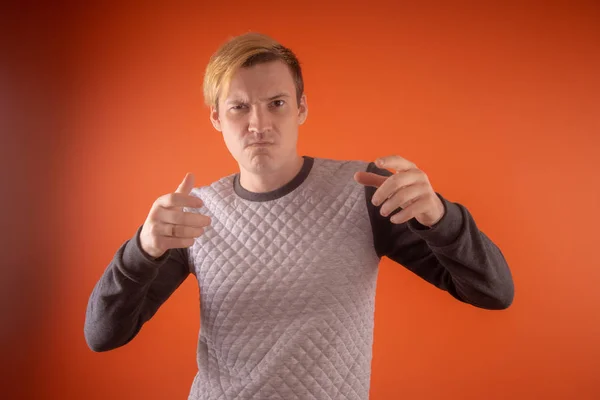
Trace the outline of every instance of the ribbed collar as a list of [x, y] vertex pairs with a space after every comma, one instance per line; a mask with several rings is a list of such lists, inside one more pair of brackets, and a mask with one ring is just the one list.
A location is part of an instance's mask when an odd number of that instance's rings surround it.
[[293, 179], [283, 186], [275, 190], [268, 192], [258, 193], [249, 191], [242, 187], [239, 181], [239, 173], [235, 174], [233, 184], [235, 193], [242, 198], [251, 201], [261, 202], [274, 200], [284, 196], [290, 193], [302, 184], [308, 176], [314, 164], [314, 158], [306, 156], [303, 156], [304, 162], [302, 168]]

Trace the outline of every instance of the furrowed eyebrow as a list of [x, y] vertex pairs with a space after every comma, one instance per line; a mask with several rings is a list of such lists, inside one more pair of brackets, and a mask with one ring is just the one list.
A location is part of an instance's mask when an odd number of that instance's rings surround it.
[[280, 93], [276, 95], [268, 98], [266, 99], [261, 99], [261, 101], [271, 101], [275, 100], [279, 98], [290, 97], [290, 95], [286, 93]]
[[247, 103], [247, 101], [243, 99], [239, 98], [234, 98], [226, 100], [226, 104], [236, 104]]
[[[289, 94], [285, 93], [280, 93], [273, 96], [267, 98], [263, 98], [259, 100], [262, 101], [268, 101], [268, 102], [281, 98], [287, 98], [291, 97]], [[245, 99], [237, 97], [236, 97], [226, 100], [225, 104], [238, 104], [247, 103], [249, 102]]]

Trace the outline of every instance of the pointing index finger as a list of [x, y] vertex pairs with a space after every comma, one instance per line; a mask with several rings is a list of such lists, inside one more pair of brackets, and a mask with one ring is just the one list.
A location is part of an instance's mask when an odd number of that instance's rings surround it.
[[161, 196], [157, 201], [158, 205], [166, 208], [177, 207], [181, 207], [198, 208], [203, 205], [203, 201], [198, 197], [178, 192], [174, 192]]
[[195, 176], [191, 173], [187, 173], [183, 180], [180, 184], [176, 190], [177, 193], [181, 193], [188, 194], [190, 193], [194, 186]]
[[397, 171], [404, 171], [417, 167], [414, 163], [404, 158], [397, 155], [392, 155], [390, 156], [382, 157], [377, 159], [375, 163], [378, 167], [383, 168], [391, 168]]

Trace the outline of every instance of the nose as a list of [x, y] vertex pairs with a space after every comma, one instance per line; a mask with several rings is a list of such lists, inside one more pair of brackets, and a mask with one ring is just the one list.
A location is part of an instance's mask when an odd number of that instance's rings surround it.
[[251, 109], [249, 117], [249, 121], [248, 131], [252, 133], [263, 133], [269, 131], [271, 128], [271, 124], [272, 122], [270, 117], [268, 111], [259, 106], [256, 106]]

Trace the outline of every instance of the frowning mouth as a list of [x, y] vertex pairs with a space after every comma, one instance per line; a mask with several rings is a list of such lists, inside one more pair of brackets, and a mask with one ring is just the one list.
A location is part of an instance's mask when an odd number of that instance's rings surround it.
[[256, 142], [248, 145], [247, 147], [260, 147], [272, 145], [274, 143], [266, 142]]

